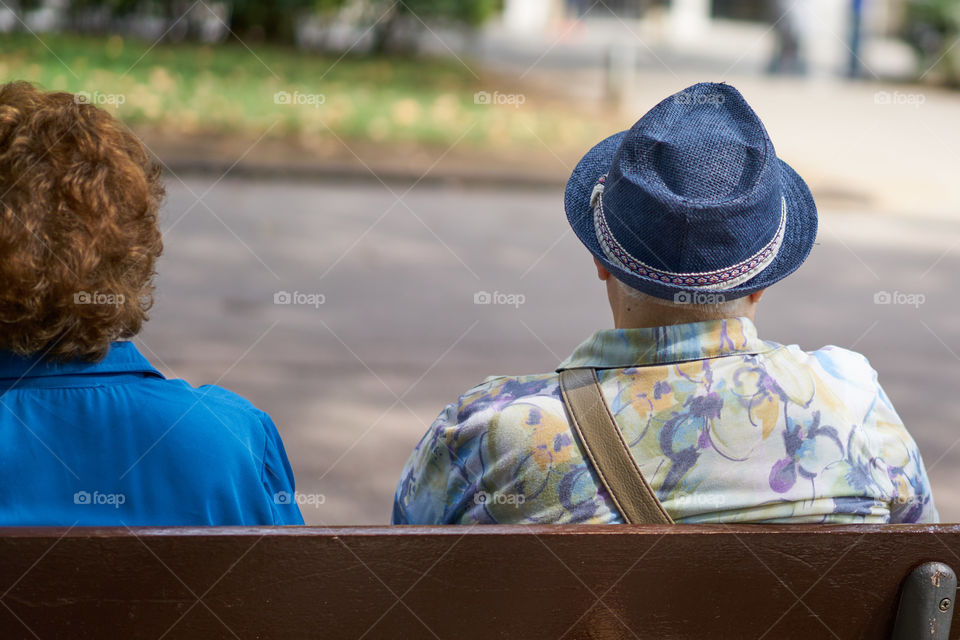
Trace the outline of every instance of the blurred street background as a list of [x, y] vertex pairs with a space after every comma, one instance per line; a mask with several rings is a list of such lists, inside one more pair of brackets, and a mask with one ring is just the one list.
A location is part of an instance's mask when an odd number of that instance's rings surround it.
[[[563, 186], [579, 157], [600, 139], [628, 127], [658, 101], [698, 81], [725, 81], [739, 88], [762, 118], [778, 151], [811, 185], [822, 218], [819, 242], [802, 270], [770, 290], [759, 307], [758, 324], [762, 337], [811, 349], [833, 343], [867, 355], [925, 457], [942, 518], [960, 522], [960, 323], [956, 278], [960, 264], [960, 2], [952, 0], [190, 0], [0, 0], [0, 81], [25, 80], [71, 92], [120, 116], [166, 168], [165, 253], [158, 266], [156, 307], [137, 344], [164, 374], [235, 390], [272, 415], [286, 443], [309, 524], [388, 523], [396, 480], [409, 453], [442, 408], [489, 375], [549, 372], [593, 331], [613, 324], [589, 256], [567, 227], [562, 205]], [[522, 304], [481, 304], [496, 291]]]

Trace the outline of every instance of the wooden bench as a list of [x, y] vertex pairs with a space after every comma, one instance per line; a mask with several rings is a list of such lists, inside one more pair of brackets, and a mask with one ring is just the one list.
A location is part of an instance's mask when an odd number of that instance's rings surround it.
[[0, 638], [403, 638], [558, 640], [562, 638], [728, 638], [745, 639], [890, 638], [898, 618], [897, 638], [945, 638], [955, 614], [956, 579], [948, 566], [924, 565], [935, 561], [960, 568], [960, 525], [918, 526], [539, 526], [288, 528], [0, 528]]

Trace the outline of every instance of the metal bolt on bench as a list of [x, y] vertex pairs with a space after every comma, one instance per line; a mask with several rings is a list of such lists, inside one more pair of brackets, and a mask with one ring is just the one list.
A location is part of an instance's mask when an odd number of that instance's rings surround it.
[[951, 628], [953, 599], [957, 589], [957, 577], [954, 571], [945, 564], [937, 562], [928, 562], [915, 568], [904, 581], [893, 633], [892, 640], [913, 640], [921, 638], [928, 638], [932, 640], [948, 640]]

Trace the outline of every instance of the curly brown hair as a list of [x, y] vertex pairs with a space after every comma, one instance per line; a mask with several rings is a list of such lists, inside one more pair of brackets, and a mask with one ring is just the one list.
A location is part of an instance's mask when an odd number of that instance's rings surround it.
[[111, 341], [129, 338], [138, 333], [152, 304], [155, 263], [163, 248], [157, 213], [164, 194], [159, 168], [136, 137], [111, 115], [67, 92], [44, 92], [25, 82], [0, 83], [0, 348], [25, 356], [36, 354], [47, 360], [100, 360], [106, 355]]

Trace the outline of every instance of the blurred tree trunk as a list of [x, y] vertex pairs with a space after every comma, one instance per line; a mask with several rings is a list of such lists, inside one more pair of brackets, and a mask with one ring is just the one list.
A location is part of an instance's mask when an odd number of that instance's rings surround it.
[[401, 13], [397, 8], [398, 4], [394, 3], [387, 11], [388, 15], [382, 16], [373, 31], [373, 40], [371, 52], [376, 55], [380, 55], [394, 52], [398, 49], [397, 36], [401, 21]]
[[[171, 0], [167, 2], [161, 2], [161, 9], [163, 17], [166, 23], [163, 39], [167, 40], [190, 39], [193, 34], [190, 33], [190, 17], [188, 14], [192, 9], [193, 3], [182, 0]], [[183, 27], [178, 30], [177, 27]]]
[[259, 1], [238, 1], [234, 3], [230, 28], [233, 32], [233, 36], [239, 39], [262, 40], [276, 43], [291, 44], [295, 41], [296, 19], [299, 14], [298, 7], [290, 5], [304, 4], [293, 2], [285, 2], [281, 0], [261, 0]]

